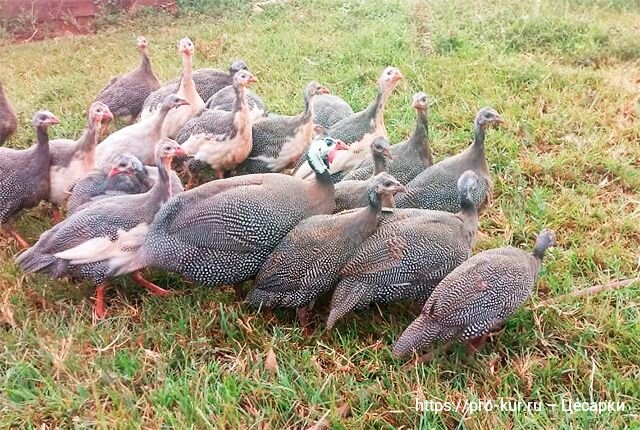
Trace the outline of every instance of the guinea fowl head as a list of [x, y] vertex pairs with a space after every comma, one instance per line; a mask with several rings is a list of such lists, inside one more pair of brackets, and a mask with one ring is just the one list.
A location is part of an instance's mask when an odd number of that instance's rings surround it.
[[311, 97], [322, 94], [328, 94], [329, 90], [326, 87], [315, 81], [310, 81], [305, 87], [304, 92], [304, 96], [305, 100], [309, 100]]
[[114, 119], [113, 115], [108, 106], [102, 102], [96, 101], [90, 106], [89, 113], [89, 120], [91, 124], [97, 127], [102, 124], [103, 125], [108, 125], [109, 122]]
[[245, 87], [250, 85], [258, 81], [256, 77], [248, 70], [239, 70], [234, 76], [233, 82], [235, 87]]
[[402, 192], [406, 192], [406, 187], [403, 185], [391, 175], [385, 172], [382, 172], [375, 176], [372, 180], [368, 188], [368, 198], [371, 205], [375, 205], [380, 200], [380, 196], [386, 195], [393, 196], [397, 193]]
[[168, 169], [173, 158], [178, 157], [186, 157], [187, 154], [183, 148], [175, 140], [168, 138], [164, 138], [157, 144], [156, 151], [156, 157], [161, 159]]
[[375, 155], [378, 154], [383, 156], [389, 159], [394, 159], [390, 151], [390, 145], [387, 139], [381, 136], [378, 136], [372, 141], [371, 146], [372, 153]]
[[503, 118], [501, 116], [498, 112], [491, 108], [487, 107], [483, 108], [477, 113], [475, 121], [477, 125], [485, 129], [487, 126], [500, 124], [504, 122]]
[[472, 194], [476, 188], [478, 184], [478, 177], [476, 173], [471, 170], [467, 170], [460, 176], [457, 182], [457, 186], [460, 197], [461, 205], [462, 208], [468, 207], [469, 205], [473, 207]]
[[195, 48], [193, 42], [188, 38], [182, 38], [178, 43], [178, 49], [179, 53], [183, 55], [192, 56], [194, 52]]
[[114, 161], [109, 172], [108, 177], [110, 178], [117, 175], [123, 174], [128, 175], [132, 175], [144, 169], [143, 165], [138, 158], [132, 155], [128, 154], [120, 154]]
[[535, 246], [534, 251], [534, 255], [541, 260], [542, 260], [547, 249], [555, 244], [555, 233], [550, 229], [543, 229], [538, 235]]
[[54, 114], [48, 111], [43, 110], [36, 112], [33, 118], [33, 126], [36, 128], [47, 128], [52, 125], [59, 124], [60, 121], [58, 119]]
[[243, 60], [237, 60], [233, 62], [232, 62], [229, 67], [229, 72], [231, 75], [235, 75], [238, 71], [243, 70], [248, 70], [247, 66]]
[[307, 154], [307, 159], [311, 167], [315, 172], [320, 173], [328, 170], [330, 164], [333, 160], [338, 150], [348, 150], [349, 148], [343, 141], [326, 136], [322, 137], [316, 137], [310, 144]]
[[190, 105], [189, 101], [186, 100], [180, 97], [175, 94], [171, 94], [165, 98], [163, 104], [163, 109], [164, 107], [167, 111], [174, 108], [185, 105]]
[[380, 87], [384, 93], [390, 93], [395, 87], [400, 80], [403, 79], [403, 75], [397, 67], [389, 67], [385, 68], [380, 77], [379, 82]]
[[423, 92], [418, 92], [413, 95], [412, 102], [412, 107], [417, 110], [420, 111], [425, 112], [428, 110], [429, 104], [429, 98], [427, 94]]
[[137, 39], [137, 45], [138, 49], [142, 52], [144, 52], [146, 51], [148, 47], [148, 43], [147, 39], [143, 36], [138, 36]]

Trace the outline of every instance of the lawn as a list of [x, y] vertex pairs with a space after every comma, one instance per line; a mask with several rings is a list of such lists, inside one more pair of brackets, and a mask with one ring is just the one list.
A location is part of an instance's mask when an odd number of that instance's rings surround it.
[[[344, 318], [331, 333], [325, 330], [326, 304], [318, 305], [313, 333], [305, 338], [292, 312], [258, 313], [235, 299], [232, 290], [212, 290], [189, 284], [173, 274], [151, 272], [149, 278], [178, 294], [168, 298], [151, 297], [127, 279], [116, 280], [108, 296], [108, 319], [95, 323], [91, 319], [91, 285], [23, 275], [14, 264], [15, 242], [0, 238], [0, 428], [308, 428], [439, 428], [500, 429], [525, 428], [638, 428], [640, 381], [640, 283], [582, 298], [552, 299], [575, 290], [636, 277], [640, 264], [640, 0], [505, 0], [321, 1], [299, 0], [254, 14], [249, 3], [228, 1], [204, 14], [185, 14], [177, 18], [147, 11], [87, 36], [65, 37], [21, 44], [0, 40], [0, 77], [19, 114], [20, 130], [7, 145], [25, 148], [34, 138], [28, 123], [36, 109], [46, 108], [62, 119], [53, 136], [76, 137], [84, 124], [84, 111], [107, 80], [136, 66], [135, 34], [149, 38], [154, 69], [163, 80], [178, 76], [180, 65], [174, 43], [186, 35], [196, 42], [195, 67], [225, 67], [235, 58], [243, 58], [260, 81], [255, 87], [272, 112], [292, 114], [302, 110], [302, 86], [314, 78], [361, 110], [375, 95], [375, 80], [385, 65], [399, 66], [406, 78], [390, 98], [385, 119], [392, 143], [402, 141], [415, 127], [410, 95], [421, 90], [431, 95], [430, 136], [436, 161], [456, 153], [469, 144], [474, 113], [483, 106], [493, 106], [506, 119], [506, 125], [487, 134], [487, 155], [494, 182], [493, 200], [481, 217], [476, 251], [508, 245], [531, 249], [540, 228], [554, 228], [558, 244], [548, 254], [532, 299], [509, 320], [506, 329], [472, 358], [461, 345], [427, 364], [412, 365], [392, 357], [391, 346], [413, 317], [406, 303], [371, 309]], [[539, 411], [417, 412], [415, 400], [500, 400], [559, 403], [562, 399], [625, 402], [624, 411], [570, 413], [545, 406]], [[17, 227], [31, 243], [51, 224], [45, 204], [18, 217]]]

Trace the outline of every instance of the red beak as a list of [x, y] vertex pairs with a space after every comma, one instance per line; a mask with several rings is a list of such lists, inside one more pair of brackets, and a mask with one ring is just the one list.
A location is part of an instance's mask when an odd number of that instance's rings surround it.
[[102, 116], [103, 119], [113, 120], [114, 118], [114, 117], [111, 111], [105, 111]]
[[248, 78], [247, 82], [250, 83], [257, 83], [258, 81], [256, 77], [252, 74], [248, 77]]
[[330, 93], [328, 89], [324, 86], [322, 86], [317, 90], [317, 94], [328, 94]]
[[382, 153], [385, 157], [391, 160], [393, 160], [393, 157], [389, 149], [384, 149]]
[[110, 178], [119, 174], [123, 171], [115, 167], [111, 169], [108, 175], [108, 178]]
[[337, 140], [336, 146], [335, 149], [338, 150], [348, 150], [350, 149], [348, 145], [347, 145], [341, 140]]
[[174, 157], [187, 157], [188, 155], [185, 150], [181, 147], [179, 147], [175, 149]]
[[58, 118], [54, 116], [53, 116], [45, 121], [45, 123], [48, 125], [52, 125], [59, 124], [60, 122]]

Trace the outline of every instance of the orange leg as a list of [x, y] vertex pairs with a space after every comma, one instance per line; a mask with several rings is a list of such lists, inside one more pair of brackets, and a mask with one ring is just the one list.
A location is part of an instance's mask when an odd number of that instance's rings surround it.
[[225, 177], [225, 173], [224, 169], [216, 169], [215, 174], [217, 179], [224, 179]]
[[132, 275], [133, 280], [139, 285], [147, 289], [151, 294], [159, 296], [166, 296], [172, 294], [172, 292], [164, 289], [160, 287], [145, 279], [144, 278], [139, 271], [135, 271]]
[[56, 206], [52, 206], [51, 211], [51, 216], [53, 220], [56, 224], [60, 223], [63, 219], [62, 215], [59, 208]]
[[14, 227], [11, 224], [7, 223], [2, 226], [5, 232], [13, 237], [16, 241], [21, 249], [28, 249], [30, 246], [30, 244], [18, 234]]
[[106, 312], [104, 300], [105, 292], [108, 287], [108, 283], [100, 283], [96, 288], [96, 299], [93, 308], [93, 313], [96, 319], [104, 319], [106, 315]]

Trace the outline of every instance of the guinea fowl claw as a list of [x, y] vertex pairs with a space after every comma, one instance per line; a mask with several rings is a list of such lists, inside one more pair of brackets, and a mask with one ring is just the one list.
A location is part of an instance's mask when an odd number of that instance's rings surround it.
[[167, 296], [172, 294], [172, 292], [164, 289], [147, 280], [143, 277], [139, 271], [135, 271], [132, 276], [134, 282], [148, 290], [152, 294], [158, 296]]
[[93, 306], [93, 315], [96, 320], [101, 320], [105, 318], [106, 312], [104, 300], [105, 292], [108, 286], [105, 282], [96, 286], [96, 295], [95, 302]]

